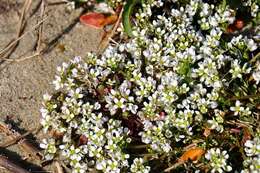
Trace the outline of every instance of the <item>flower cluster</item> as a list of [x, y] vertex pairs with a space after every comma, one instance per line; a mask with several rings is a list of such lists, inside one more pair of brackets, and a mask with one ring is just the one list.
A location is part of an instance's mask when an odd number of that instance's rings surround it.
[[257, 173], [259, 171], [260, 167], [260, 135], [259, 131], [257, 135], [253, 140], [247, 140], [245, 143], [245, 152], [247, 157], [244, 161], [244, 167], [248, 169], [246, 169], [242, 170], [243, 173], [254, 172], [252, 173]]
[[142, 158], [136, 158], [135, 160], [134, 158], [133, 164], [132, 164], [130, 169], [132, 173], [148, 173], [150, 171], [150, 167], [148, 166], [144, 166], [143, 163], [144, 162]]
[[[100, 103], [89, 96], [85, 95], [87, 93], [95, 95], [94, 90], [91, 90], [91, 86], [87, 87], [89, 85], [94, 85], [96, 82], [89, 82], [89, 78], [93, 79], [92, 76], [101, 76], [98, 72], [92, 71], [86, 71], [88, 64], [82, 62], [78, 56], [69, 64], [63, 63], [63, 65], [57, 69], [60, 74], [53, 83], [54, 83], [56, 90], [61, 89], [65, 91], [56, 96], [58, 97], [54, 100], [47, 95], [43, 96], [45, 101], [44, 105], [45, 107], [41, 109], [42, 115], [42, 119], [41, 123], [46, 131], [50, 129], [56, 133], [52, 136], [57, 139], [52, 139], [47, 143], [46, 139], [41, 146], [46, 152], [46, 159], [51, 159], [56, 155], [60, 155], [66, 159], [75, 172], [81, 172], [86, 169], [87, 171], [87, 165], [91, 163], [97, 169], [106, 172], [119, 172], [120, 169], [128, 165], [127, 159], [129, 155], [124, 153], [118, 146], [124, 146], [132, 140], [127, 137], [129, 130], [121, 126], [121, 120], [109, 119], [103, 109]], [[58, 153], [57, 147], [60, 149]]]
[[78, 4], [83, 3], [87, 4], [89, 6], [95, 5], [96, 3], [96, 9], [97, 11], [101, 10], [103, 12], [109, 12], [107, 13], [111, 12], [106, 10], [107, 9], [111, 10], [108, 8], [115, 8], [122, 5], [123, 4], [123, 0], [107, 0], [101, 1], [103, 0], [99, 1], [89, 0], [68, 0], [66, 1], [67, 3], [67, 9], [71, 11], [71, 10], [75, 9]]
[[[41, 122], [46, 132], [52, 135], [50, 144], [43, 140], [42, 146], [45, 150], [47, 160], [56, 157], [63, 157], [69, 167], [75, 172], [82, 172], [94, 169], [104, 172], [148, 172], [155, 169], [160, 172], [173, 162], [177, 161], [184, 148], [195, 143], [208, 151], [201, 161], [203, 166], [193, 164], [188, 169], [210, 170], [214, 172], [221, 172], [235, 170], [242, 170], [241, 166], [232, 168], [233, 163], [226, 148], [240, 147], [241, 135], [233, 135], [232, 132], [242, 132], [245, 126], [253, 131], [259, 128], [259, 111], [257, 107], [259, 91], [259, 61], [256, 56], [258, 46], [256, 38], [257, 30], [254, 26], [254, 18], [259, 14], [255, 10], [258, 6], [257, 1], [251, 1], [251, 6], [246, 3], [241, 3], [241, 10], [225, 1], [207, 3], [203, 0], [175, 1], [150, 0], [140, 5], [136, 9], [132, 31], [133, 37], [114, 46], [110, 45], [101, 56], [90, 52], [85, 58], [77, 57], [57, 68], [58, 73], [53, 83], [57, 92], [52, 96], [45, 95]], [[242, 30], [237, 30], [232, 33], [228, 32], [227, 28], [233, 26], [241, 12], [250, 10], [251, 33], [247, 34]], [[256, 152], [259, 156], [259, 141], [247, 141], [245, 151], [250, 159], [250, 163], [257, 163]], [[205, 129], [210, 131], [208, 135], [203, 136]], [[140, 151], [140, 147], [145, 147]]]
[[223, 151], [221, 152], [219, 148], [216, 149], [212, 148], [205, 154], [205, 158], [210, 161], [210, 165], [212, 168], [211, 172], [217, 172], [221, 173], [227, 171], [225, 172], [230, 172], [232, 169], [233, 168], [229, 165], [227, 165], [227, 159], [229, 158], [229, 154], [228, 156], [227, 151]]
[[106, 2], [110, 7], [114, 8], [119, 6], [123, 4], [123, 0], [106, 0]]

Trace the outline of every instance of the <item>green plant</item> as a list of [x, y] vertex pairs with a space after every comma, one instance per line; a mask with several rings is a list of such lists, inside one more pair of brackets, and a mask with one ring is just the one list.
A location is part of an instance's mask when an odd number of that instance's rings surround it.
[[[90, 53], [84, 58], [77, 57], [69, 63], [65, 63], [57, 69], [58, 73], [54, 82], [57, 93], [52, 96], [45, 95], [41, 122], [46, 132], [54, 131], [50, 142], [44, 141], [42, 147], [46, 149], [46, 159], [52, 159], [56, 157], [62, 157], [66, 164], [75, 172], [84, 172], [96, 169], [102, 172], [157, 172], [174, 170], [181, 172], [206, 171], [217, 172], [231, 171], [249, 172], [258, 171], [260, 156], [259, 100], [260, 62], [256, 57], [258, 52], [257, 33], [259, 32], [254, 21], [259, 12], [256, 10], [259, 5], [257, 1], [241, 1], [239, 8], [233, 8], [231, 1], [214, 1], [207, 3], [202, 0], [190, 0], [172, 1], [150, 0], [133, 9], [135, 13], [128, 13], [127, 18], [132, 14], [131, 32], [132, 38], [119, 43], [115, 46], [109, 46], [105, 52], [100, 56]], [[243, 28], [235, 28], [234, 23], [243, 15], [251, 16], [244, 20], [245, 24]], [[191, 150], [189, 146], [197, 146], [197, 150]], [[181, 163], [177, 158], [182, 158]]]

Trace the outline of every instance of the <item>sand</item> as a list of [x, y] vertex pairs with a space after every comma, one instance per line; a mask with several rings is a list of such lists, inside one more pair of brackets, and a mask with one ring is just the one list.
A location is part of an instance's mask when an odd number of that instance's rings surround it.
[[[43, 55], [35, 57], [19, 62], [14, 62], [2, 61], [0, 55], [0, 121], [4, 122], [8, 121], [14, 124], [16, 128], [20, 129], [21, 133], [33, 128], [39, 126], [40, 113], [39, 111], [42, 101], [42, 95], [45, 93], [54, 93], [54, 88], [51, 83], [54, 78], [56, 71], [56, 67], [65, 61], [68, 61], [75, 56], [85, 56], [87, 52], [96, 51], [99, 42], [101, 38], [102, 31], [85, 26], [79, 23], [78, 18], [84, 9], [80, 8], [72, 11], [67, 10], [66, 5], [47, 6], [45, 14], [48, 18], [44, 21], [41, 48], [46, 48]], [[17, 27], [25, 0], [0, 0], [0, 51], [12, 40], [16, 37]], [[38, 32], [37, 29], [28, 34], [20, 40], [18, 47], [12, 53], [9, 59], [17, 59], [29, 56], [34, 54], [38, 38]], [[42, 0], [32, 0], [33, 2], [28, 15], [27, 25], [24, 32], [28, 31], [40, 21], [40, 11], [39, 4]], [[0, 155], [5, 155], [12, 159], [19, 161], [23, 160], [24, 154], [15, 146], [7, 148], [0, 149]], [[27, 164], [26, 168], [36, 171], [39, 169], [31, 164]], [[36, 139], [30, 139], [39, 142], [42, 134], [38, 134]], [[3, 142], [8, 138], [1, 136], [0, 141]], [[56, 2], [55, 0], [48, 0], [49, 3]], [[32, 162], [29, 158], [28, 162]]]

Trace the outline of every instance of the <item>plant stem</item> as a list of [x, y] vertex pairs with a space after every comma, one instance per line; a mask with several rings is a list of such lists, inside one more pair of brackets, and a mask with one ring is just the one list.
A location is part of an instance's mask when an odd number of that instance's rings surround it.
[[260, 94], [256, 94], [254, 95], [250, 95], [238, 97], [233, 97], [229, 99], [231, 100], [244, 100], [254, 98], [260, 98]]

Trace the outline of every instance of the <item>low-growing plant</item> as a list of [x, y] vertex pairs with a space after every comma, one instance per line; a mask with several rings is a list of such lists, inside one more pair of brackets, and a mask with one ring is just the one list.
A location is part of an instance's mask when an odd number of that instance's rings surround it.
[[120, 41], [115, 45], [110, 45], [101, 56], [91, 52], [84, 58], [77, 57], [57, 68], [58, 73], [53, 83], [57, 92], [52, 95], [44, 94], [44, 105], [41, 111], [42, 116], [41, 123], [45, 130], [51, 137], [43, 141], [41, 147], [45, 149], [45, 159], [50, 160], [60, 158], [74, 172], [90, 172], [94, 170], [107, 173], [132, 172], [138, 173], [155, 172], [223, 172], [236, 171], [246, 173], [260, 171], [260, 130], [259, 126], [260, 110], [260, 65], [258, 45], [259, 37], [259, 2], [255, 0], [243, 1], [235, 1], [221, 0], [217, 1], [195, 0], [148, 0], [143, 3], [136, 3], [132, 13], [131, 22], [131, 39]]

